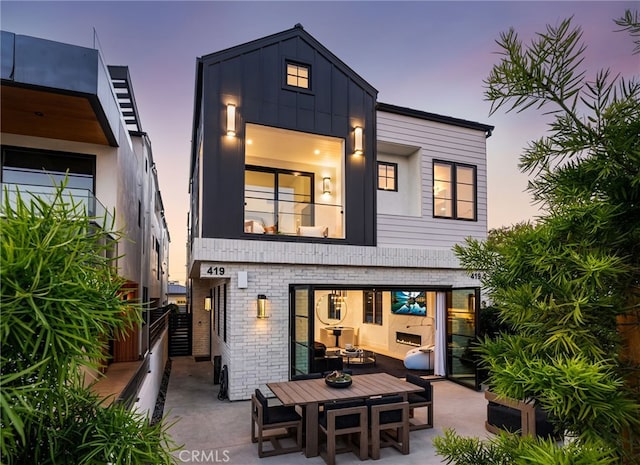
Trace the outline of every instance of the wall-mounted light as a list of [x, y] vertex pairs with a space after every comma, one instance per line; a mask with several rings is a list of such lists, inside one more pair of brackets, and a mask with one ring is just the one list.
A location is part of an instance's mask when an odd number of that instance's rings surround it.
[[329, 177], [323, 177], [323, 194], [331, 194], [331, 178]]
[[358, 126], [359, 127], [355, 127], [354, 132], [354, 154], [359, 156], [363, 154], [363, 128]]
[[268, 318], [267, 311], [267, 296], [263, 294], [259, 294], [257, 297], [257, 318], [263, 319], [264, 318]]
[[236, 106], [233, 104], [227, 104], [227, 136], [232, 137], [236, 135], [236, 120], [235, 116], [236, 112]]
[[205, 297], [204, 300], [204, 309], [207, 311], [211, 311], [212, 309], [212, 298], [210, 297]]

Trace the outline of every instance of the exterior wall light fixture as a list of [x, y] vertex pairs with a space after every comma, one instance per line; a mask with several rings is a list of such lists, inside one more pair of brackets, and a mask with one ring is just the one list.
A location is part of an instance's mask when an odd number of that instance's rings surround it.
[[210, 311], [212, 310], [212, 298], [210, 297], [205, 297], [204, 300], [204, 309], [209, 312]]
[[233, 104], [227, 104], [227, 136], [234, 137], [236, 134], [236, 117], [235, 119], [236, 111], [236, 106]]
[[323, 194], [331, 194], [331, 178], [329, 177], [323, 177]]
[[361, 156], [363, 153], [363, 128], [359, 126], [357, 126], [354, 130], [354, 155]]
[[257, 297], [257, 318], [261, 319], [268, 318], [267, 311], [267, 296], [263, 294], [259, 294]]

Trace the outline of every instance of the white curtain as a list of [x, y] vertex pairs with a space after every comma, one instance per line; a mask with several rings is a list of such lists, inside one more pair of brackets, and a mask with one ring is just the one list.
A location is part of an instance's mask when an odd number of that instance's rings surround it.
[[435, 325], [436, 329], [435, 331], [434, 366], [434, 375], [441, 376], [446, 376], [446, 347], [447, 343], [446, 334], [447, 320], [446, 297], [446, 292], [437, 292], [436, 299]]

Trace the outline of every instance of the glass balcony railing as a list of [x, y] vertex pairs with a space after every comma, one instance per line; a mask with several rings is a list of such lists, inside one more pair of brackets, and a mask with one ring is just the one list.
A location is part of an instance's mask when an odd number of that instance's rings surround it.
[[291, 236], [344, 238], [344, 218], [342, 206], [323, 203], [316, 203], [289, 201], [278, 201], [255, 197], [251, 198], [247, 197], [245, 201], [244, 232], [252, 234], [277, 234]]
[[[86, 189], [74, 188], [65, 188], [63, 192], [63, 199], [71, 204], [72, 202], [79, 205], [84, 208], [86, 214], [92, 218], [91, 222], [104, 229], [111, 229], [113, 226], [113, 216], [99, 200], [94, 196], [92, 192]], [[19, 193], [23, 201], [28, 203], [30, 199], [37, 198], [47, 201], [53, 201], [56, 192], [56, 188], [47, 186], [9, 183], [2, 183], [2, 189], [0, 195], [2, 209], [5, 202], [5, 195], [7, 195], [11, 206], [15, 207], [17, 195]]]

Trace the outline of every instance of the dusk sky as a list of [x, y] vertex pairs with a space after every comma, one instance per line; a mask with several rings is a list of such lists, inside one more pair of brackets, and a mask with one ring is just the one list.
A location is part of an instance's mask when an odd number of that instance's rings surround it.
[[316, 2], [115, 1], [107, 2], [41, 2], [1, 0], [0, 7], [1, 30], [92, 48], [94, 28], [107, 65], [128, 65], [142, 125], [151, 140], [172, 241], [170, 253], [170, 280], [185, 281], [185, 248], [187, 233], [189, 153], [192, 128], [196, 58], [291, 28], [297, 23], [378, 90], [378, 101], [496, 126], [487, 143], [489, 228], [500, 227], [533, 218], [538, 212], [525, 191], [527, 179], [517, 168], [519, 155], [528, 142], [544, 135], [546, 118], [539, 112], [489, 114], [490, 103], [484, 100], [484, 80], [498, 61], [496, 39], [512, 26], [528, 42], [535, 32], [543, 31], [546, 24], [557, 25], [561, 20], [573, 16], [575, 25], [581, 25], [587, 50], [584, 66], [590, 79], [603, 67], [628, 77], [640, 75], [640, 56], [632, 55], [633, 43], [628, 33], [618, 32], [612, 19], [621, 17], [626, 9], [638, 10], [638, 2], [434, 2], [428, 1], [398, 2], [338, 1]]

